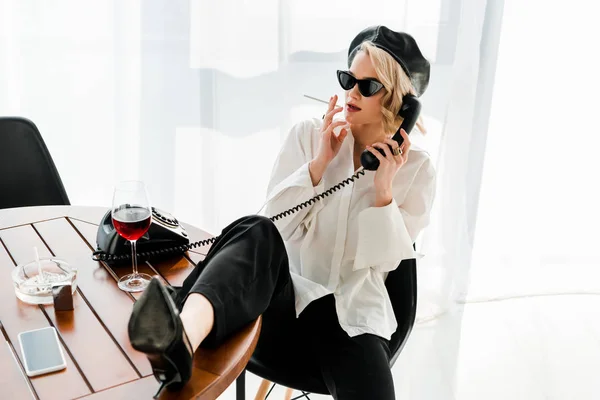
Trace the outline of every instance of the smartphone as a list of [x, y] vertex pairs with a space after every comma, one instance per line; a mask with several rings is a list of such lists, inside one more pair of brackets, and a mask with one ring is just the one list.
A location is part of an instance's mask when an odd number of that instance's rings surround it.
[[24, 362], [25, 371], [30, 377], [64, 369], [67, 365], [59, 342], [57, 333], [55, 327], [47, 327], [19, 333], [18, 338]]

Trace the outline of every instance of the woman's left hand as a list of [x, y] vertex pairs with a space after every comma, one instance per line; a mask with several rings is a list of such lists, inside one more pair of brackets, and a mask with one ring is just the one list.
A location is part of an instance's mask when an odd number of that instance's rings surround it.
[[[383, 142], [374, 143], [373, 146], [367, 146], [367, 149], [377, 157], [380, 163], [374, 177], [374, 184], [376, 191], [376, 201], [378, 206], [383, 206], [389, 204], [392, 199], [392, 182], [397, 172], [407, 161], [411, 143], [406, 132], [402, 129], [400, 132], [404, 140], [400, 148], [402, 150], [401, 154], [393, 155], [392, 150], [398, 148], [398, 143], [392, 139], [387, 139]], [[379, 148], [386, 152], [384, 156], [375, 148]]]

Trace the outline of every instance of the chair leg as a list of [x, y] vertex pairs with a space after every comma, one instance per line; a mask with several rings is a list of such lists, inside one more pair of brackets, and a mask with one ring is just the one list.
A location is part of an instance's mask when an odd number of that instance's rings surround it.
[[274, 382], [271, 387], [265, 397], [265, 399], [268, 398], [271, 393], [275, 387], [276, 385]]
[[[269, 390], [269, 387], [272, 382], [266, 379], [263, 379], [258, 390], [256, 395], [255, 400], [266, 400], [273, 390], [276, 385], [274, 382]], [[290, 388], [286, 388], [286, 391], [284, 396], [284, 400], [296, 400], [302, 398], [310, 399], [307, 392], [301, 391], [303, 394], [293, 398], [292, 397], [294, 389]]]
[[269, 386], [272, 385], [270, 381], [266, 379], [263, 379], [256, 394], [255, 399], [256, 400], [265, 400], [270, 392], [269, 390]]
[[245, 400], [245, 380], [246, 370], [244, 369], [241, 374], [240, 374], [236, 380], [236, 400]]
[[291, 400], [292, 395], [293, 393], [293, 389], [291, 388], [287, 388], [284, 396], [284, 400]]
[[297, 400], [302, 398], [306, 398], [306, 399], [310, 400], [309, 393], [302, 391], [303, 394], [293, 398], [293, 399], [290, 400]]

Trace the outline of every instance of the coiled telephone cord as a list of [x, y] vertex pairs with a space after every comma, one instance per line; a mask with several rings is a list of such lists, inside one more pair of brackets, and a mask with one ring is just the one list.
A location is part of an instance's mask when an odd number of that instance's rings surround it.
[[[298, 205], [269, 218], [273, 222], [284, 218], [292, 214], [321, 200], [360, 178], [366, 172], [362, 166], [350, 177], [335, 185], [329, 189]], [[141, 258], [171, 254], [182, 253], [197, 247], [202, 247], [213, 243], [221, 236], [216, 236], [211, 238], [184, 245], [138, 253], [137, 256]], [[92, 258], [96, 261], [105, 261], [110, 262], [131, 259], [131, 254], [113, 255], [100, 250], [93, 251]]]

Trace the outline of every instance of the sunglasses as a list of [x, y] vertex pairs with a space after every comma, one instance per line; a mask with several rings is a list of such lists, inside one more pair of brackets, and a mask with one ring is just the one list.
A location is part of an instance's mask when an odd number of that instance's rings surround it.
[[358, 89], [362, 96], [367, 97], [373, 96], [376, 93], [383, 88], [383, 84], [378, 81], [374, 79], [358, 79], [353, 76], [350, 72], [338, 70], [337, 75], [338, 81], [341, 87], [345, 90], [351, 90], [358, 83]]

